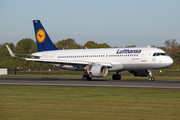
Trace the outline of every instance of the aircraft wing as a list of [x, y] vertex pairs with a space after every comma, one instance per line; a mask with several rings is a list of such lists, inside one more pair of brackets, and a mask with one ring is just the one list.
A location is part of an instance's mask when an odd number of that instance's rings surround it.
[[78, 61], [72, 61], [68, 60], [70, 61], [66, 60], [62, 60], [52, 59], [37, 59], [29, 58], [25, 58], [25, 60], [32, 61], [40, 62], [49, 63], [62, 64], [77, 64], [84, 65], [88, 65], [88, 62]]
[[11, 57], [19, 59], [26, 59], [24, 58], [15, 56], [15, 52], [14, 54], [11, 49], [10, 49], [8, 45], [6, 45], [7, 48], [11, 56]]
[[109, 63], [100, 63], [102, 62], [96, 63], [92, 62], [80, 61], [69, 60], [65, 60], [51, 59], [39, 59], [29, 58], [25, 58], [25, 60], [33, 61], [45, 63], [50, 63], [59, 64], [74, 65], [103, 65], [108, 67], [112, 67], [113, 66]]
[[[33, 57], [35, 56], [27, 54], [23, 54], [13, 53], [12, 50], [8, 47], [10, 46], [6, 45], [7, 48], [11, 56], [11, 57], [19, 59], [27, 59], [23, 57], [17, 57], [16, 55], [20, 56]], [[38, 56], [37, 55], [37, 57], [38, 57]]]
[[46, 59], [32, 58], [28, 58], [18, 57], [15, 55], [26, 56], [33, 57], [35, 56], [25, 54], [21, 54], [13, 53], [11, 49], [10, 49], [8, 45], [6, 45], [7, 48], [10, 54], [13, 58], [21, 59], [25, 59], [25, 60], [38, 62], [45, 63], [61, 64], [70, 65], [103, 65], [108, 67], [112, 67], [112, 66], [111, 64], [107, 62], [108, 63], [100, 63], [102, 62], [97, 63], [93, 62], [81, 61], [68, 60], [64, 60], [52, 59], [54, 58], [50, 59]]

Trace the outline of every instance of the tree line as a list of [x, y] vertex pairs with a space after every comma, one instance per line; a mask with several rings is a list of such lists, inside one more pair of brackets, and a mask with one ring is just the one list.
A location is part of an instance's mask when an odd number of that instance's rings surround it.
[[[37, 62], [23, 60], [17, 59], [12, 58], [9, 53], [6, 47], [6, 44], [9, 46], [14, 53], [27, 54], [31, 54], [35, 52], [37, 52], [37, 47], [36, 43], [33, 39], [27, 38], [25, 38], [21, 40], [15, 45], [13, 43], [9, 43], [0, 44], [0, 68], [14, 68], [18, 67], [23, 68], [51, 68], [52, 66], [44, 64], [44, 65], [39, 64], [41, 63], [35, 63]], [[54, 43], [57, 48], [62, 49], [78, 49], [95, 48], [112, 48], [106, 43], [101, 43], [99, 44], [93, 41], [89, 41], [83, 45], [77, 44], [74, 39], [68, 38], [69, 39], [64, 39], [59, 41], [56, 43]], [[170, 56], [173, 58], [174, 62], [173, 66], [169, 67], [172, 68], [179, 68], [180, 66], [180, 44], [175, 40], [177, 39], [169, 39], [164, 42], [165, 47], [157, 47], [163, 50]], [[136, 45], [128, 45], [130, 46], [125, 46], [128, 47], [136, 47]], [[152, 46], [150, 47], [154, 47], [156, 46]]]

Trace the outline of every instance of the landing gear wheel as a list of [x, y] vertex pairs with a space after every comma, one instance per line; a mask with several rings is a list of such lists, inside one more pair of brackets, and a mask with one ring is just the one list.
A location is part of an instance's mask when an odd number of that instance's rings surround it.
[[121, 80], [121, 75], [117, 74], [113, 74], [112, 77], [113, 80]]
[[148, 80], [150, 81], [154, 81], [155, 80], [154, 77], [149, 77]]
[[152, 70], [148, 70], [149, 75], [150, 77], [147, 79], [150, 81], [154, 81], [155, 79], [156, 78], [152, 77], [153, 76], [152, 72], [154, 71]]
[[83, 75], [82, 77], [83, 81], [90, 80], [92, 80], [90, 79], [92, 78], [87, 75]]
[[121, 80], [121, 75], [118, 74], [117, 76], [117, 80]]
[[92, 77], [89, 77], [89, 75], [87, 80], [89, 80], [90, 81]]
[[116, 74], [113, 74], [112, 77], [113, 80], [116, 80]]
[[86, 75], [83, 75], [82, 78], [83, 81], [86, 81], [87, 79]]

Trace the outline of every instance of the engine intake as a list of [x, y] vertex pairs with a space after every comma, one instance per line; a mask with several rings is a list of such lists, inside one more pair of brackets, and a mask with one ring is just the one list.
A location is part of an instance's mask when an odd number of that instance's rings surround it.
[[87, 72], [90, 78], [91, 76], [96, 77], [102, 77], [106, 76], [108, 72], [108, 68], [106, 66], [98, 65], [93, 65], [95, 66], [90, 65], [87, 70]]

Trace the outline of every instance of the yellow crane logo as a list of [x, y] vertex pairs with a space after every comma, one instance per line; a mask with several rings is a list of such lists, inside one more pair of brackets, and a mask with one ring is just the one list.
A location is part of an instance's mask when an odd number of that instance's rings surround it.
[[40, 43], [44, 42], [46, 35], [44, 30], [43, 29], [39, 29], [37, 32], [36, 37], [38, 42]]

